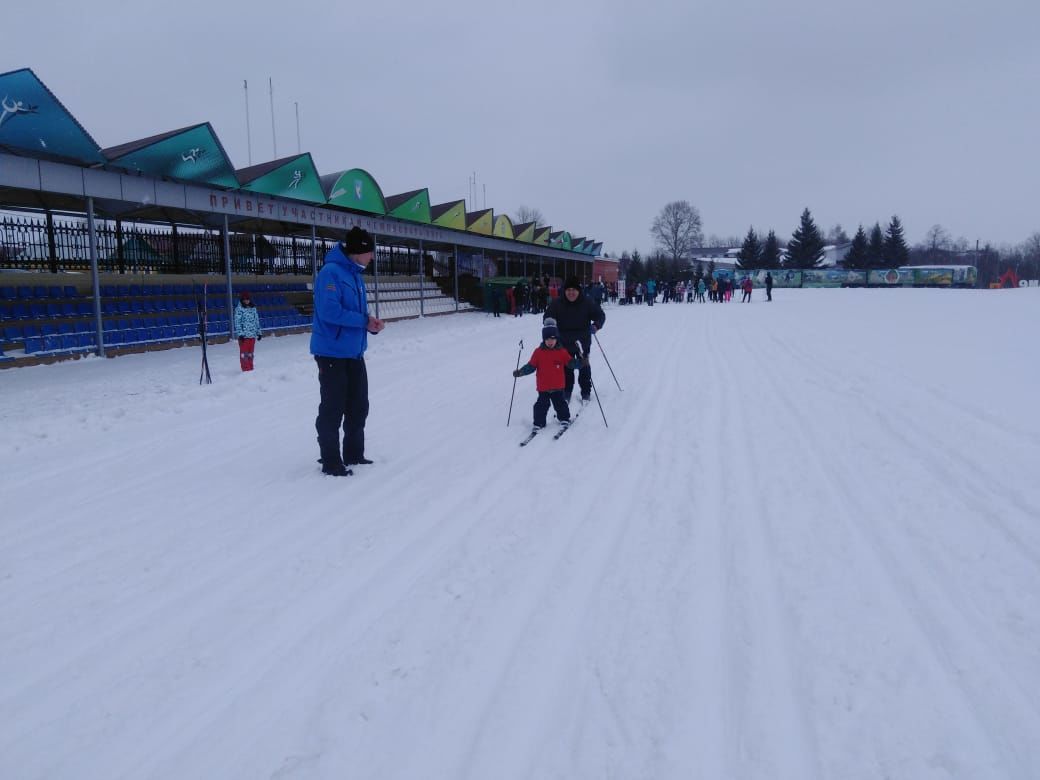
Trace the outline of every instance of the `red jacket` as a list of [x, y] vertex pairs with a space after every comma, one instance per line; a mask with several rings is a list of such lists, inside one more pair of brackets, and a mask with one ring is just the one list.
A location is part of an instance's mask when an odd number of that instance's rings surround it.
[[557, 342], [557, 346], [551, 350], [543, 344], [535, 349], [527, 365], [532, 368], [524, 373], [536, 372], [536, 387], [539, 392], [548, 392], [565, 389], [565, 368], [576, 368], [580, 366], [580, 360], [572, 357], [568, 351]]

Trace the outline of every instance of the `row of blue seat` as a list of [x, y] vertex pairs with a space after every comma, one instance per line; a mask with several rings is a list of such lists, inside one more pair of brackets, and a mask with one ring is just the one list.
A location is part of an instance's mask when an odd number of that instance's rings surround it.
[[[93, 315], [93, 299], [80, 299], [77, 301], [47, 302], [0, 304], [0, 320], [13, 321], [35, 319], [51, 319], [72, 317], [89, 316]], [[102, 315], [129, 314], [143, 314], [180, 311], [195, 311], [197, 306], [194, 300], [190, 299], [162, 299], [102, 300]], [[286, 301], [284, 296], [278, 296], [266, 302], [262, 309], [280, 314], [295, 311]], [[207, 300], [207, 309], [227, 309], [226, 300], [214, 297]]]
[[[81, 297], [78, 287], [70, 285], [22, 285], [18, 286], [0, 286], [0, 300], [15, 301], [70, 299]], [[202, 289], [199, 285], [167, 284], [143, 285], [134, 284], [130, 285], [100, 285], [101, 297], [128, 297], [170, 295], [195, 295]], [[302, 292], [307, 290], [307, 285], [303, 283], [289, 284], [235, 284], [232, 288], [236, 296], [241, 290], [248, 290], [255, 296], [263, 293], [280, 292]], [[219, 284], [207, 285], [207, 291], [226, 289]], [[81, 295], [90, 296], [88, 292]]]

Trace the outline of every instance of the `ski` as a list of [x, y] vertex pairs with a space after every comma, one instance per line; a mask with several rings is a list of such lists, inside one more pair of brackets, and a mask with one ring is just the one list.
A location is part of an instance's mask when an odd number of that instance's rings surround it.
[[522, 447], [525, 446], [533, 440], [538, 434], [542, 429], [538, 428], [534, 428], [518, 445]]
[[586, 403], [581, 403], [567, 424], [562, 426], [560, 430], [553, 435], [553, 439], [557, 440], [566, 433], [569, 428], [572, 427], [580, 415]]

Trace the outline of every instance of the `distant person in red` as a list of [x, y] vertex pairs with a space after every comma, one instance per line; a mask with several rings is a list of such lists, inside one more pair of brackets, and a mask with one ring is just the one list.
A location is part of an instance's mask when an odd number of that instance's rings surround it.
[[745, 276], [741, 283], [742, 295], [742, 302], [751, 302], [751, 297], [753, 288], [753, 284], [749, 276]]
[[571, 417], [564, 391], [565, 385], [565, 369], [581, 368], [582, 360], [571, 356], [570, 352], [559, 343], [559, 332], [556, 326], [546, 324], [542, 330], [542, 342], [535, 350], [528, 362], [512, 373], [515, 378], [535, 373], [538, 396], [533, 408], [533, 425], [536, 430], [545, 428], [548, 409], [551, 403], [561, 424], [565, 427], [569, 425]]
[[513, 287], [507, 287], [505, 291], [508, 307], [508, 312], [511, 316], [515, 314], [516, 301], [515, 300], [515, 293]]

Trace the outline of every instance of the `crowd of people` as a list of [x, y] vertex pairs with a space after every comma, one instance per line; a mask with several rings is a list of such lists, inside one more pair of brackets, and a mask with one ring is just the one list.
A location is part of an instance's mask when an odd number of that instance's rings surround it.
[[[530, 278], [522, 278], [508, 288], [490, 285], [486, 292], [485, 309], [495, 317], [500, 317], [503, 313], [517, 318], [525, 313], [544, 313], [552, 303], [559, 299], [565, 286], [555, 278], [537, 275]], [[600, 281], [581, 285], [582, 293], [599, 304], [618, 301], [618, 291], [617, 284]]]
[[[741, 301], [750, 303], [754, 284], [750, 277], [746, 275], [738, 281], [734, 276], [722, 275], [718, 277], [714, 276], [697, 276], [690, 280], [682, 280], [660, 284], [652, 279], [634, 285], [624, 302], [653, 306], [659, 296], [662, 303], [675, 302], [730, 302], [738, 288], [742, 295]], [[767, 272], [764, 281], [767, 301], [772, 301], [773, 275]]]

